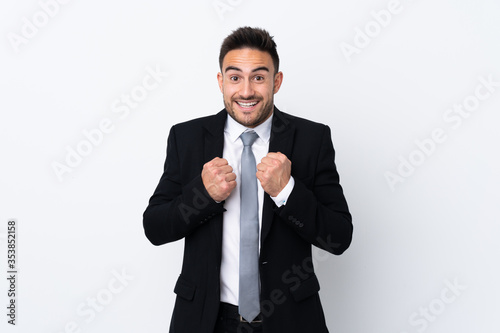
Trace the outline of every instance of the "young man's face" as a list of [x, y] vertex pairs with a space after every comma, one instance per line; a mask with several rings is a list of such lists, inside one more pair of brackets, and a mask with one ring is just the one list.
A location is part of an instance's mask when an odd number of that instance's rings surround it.
[[281, 72], [274, 74], [275, 71], [272, 59], [269, 53], [249, 48], [244, 48], [230, 51], [224, 56], [222, 67], [222, 73], [218, 73], [217, 77], [220, 89], [223, 94], [224, 104], [229, 115], [239, 123], [247, 127], [252, 128], [257, 126], [265, 121], [272, 114], [274, 105], [273, 97], [278, 91], [282, 83], [283, 75]]

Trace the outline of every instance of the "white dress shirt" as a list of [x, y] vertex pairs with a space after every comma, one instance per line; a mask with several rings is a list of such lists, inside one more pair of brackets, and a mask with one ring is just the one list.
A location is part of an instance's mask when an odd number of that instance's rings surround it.
[[[221, 289], [220, 297], [222, 302], [238, 305], [239, 275], [240, 219], [240, 185], [239, 181], [241, 172], [241, 156], [243, 149], [243, 145], [240, 136], [243, 132], [253, 130], [259, 135], [251, 147], [258, 165], [261, 162], [262, 158], [266, 156], [269, 150], [269, 145], [273, 115], [272, 115], [263, 123], [254, 128], [250, 129], [240, 124], [228, 115], [224, 130], [224, 139], [223, 158], [226, 159], [236, 175], [236, 186], [225, 201], [224, 206], [226, 210], [223, 214], [222, 260], [220, 269]], [[271, 197], [278, 207], [285, 204], [294, 186], [294, 181], [292, 176], [285, 188], [279, 193], [277, 197]], [[259, 230], [261, 229], [262, 221], [262, 211], [264, 195], [264, 191], [258, 179]]]

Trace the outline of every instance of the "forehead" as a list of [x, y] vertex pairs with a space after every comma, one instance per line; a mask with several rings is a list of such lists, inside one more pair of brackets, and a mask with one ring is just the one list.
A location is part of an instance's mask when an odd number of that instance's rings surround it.
[[232, 66], [239, 68], [242, 70], [251, 70], [255, 68], [262, 67], [267, 67], [271, 73], [274, 71], [273, 61], [269, 53], [262, 51], [254, 49], [246, 48], [241, 49], [237, 49], [229, 51], [225, 56], [223, 60], [223, 67], [222, 69], [224, 72], [227, 67]]

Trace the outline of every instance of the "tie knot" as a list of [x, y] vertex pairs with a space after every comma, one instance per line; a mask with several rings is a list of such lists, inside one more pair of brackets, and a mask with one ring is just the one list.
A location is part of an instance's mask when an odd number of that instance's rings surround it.
[[257, 133], [253, 131], [248, 131], [250, 132], [245, 132], [240, 135], [240, 137], [245, 147], [246, 146], [252, 146], [252, 145], [258, 137], [258, 135]]

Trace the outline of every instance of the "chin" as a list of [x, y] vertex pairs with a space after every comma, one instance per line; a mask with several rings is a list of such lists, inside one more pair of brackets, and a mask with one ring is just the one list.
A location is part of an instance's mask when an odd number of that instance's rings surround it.
[[257, 123], [257, 120], [253, 119], [247, 120], [249, 119], [245, 119], [238, 118], [234, 119], [239, 123], [247, 127], [255, 127]]

